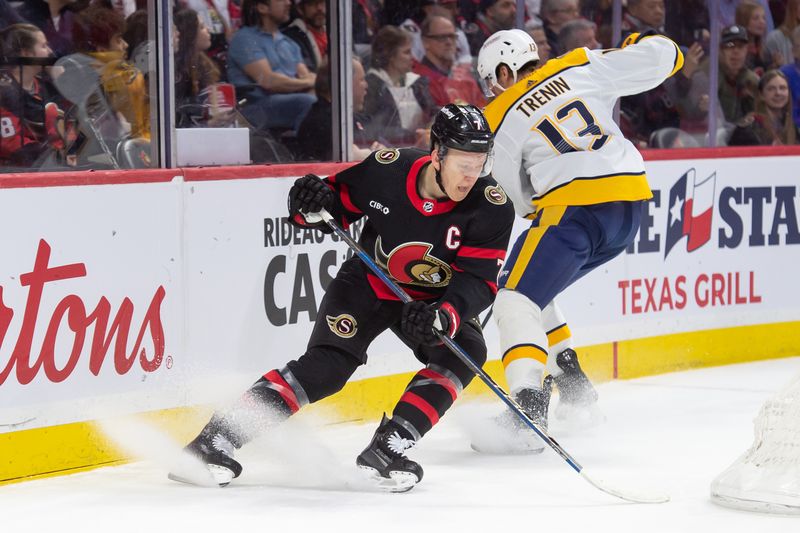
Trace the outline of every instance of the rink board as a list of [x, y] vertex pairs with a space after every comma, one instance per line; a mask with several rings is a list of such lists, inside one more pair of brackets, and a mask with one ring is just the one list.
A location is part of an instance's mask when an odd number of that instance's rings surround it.
[[[122, 460], [123, 454], [102, 437], [91, 420], [145, 413], [182, 441], [196, 431], [209, 410], [192, 408], [227, 401], [263, 373], [302, 354], [325, 287], [349, 253], [344, 244], [319, 232], [293, 229], [284, 222], [286, 192], [295, 176], [311, 170], [324, 175], [343, 166], [323, 165], [312, 167], [260, 167], [13, 177], [0, 177], [0, 214], [6, 245], [0, 266], [0, 482], [66, 471]], [[798, 256], [797, 154], [755, 158], [649, 161], [648, 176], [655, 195], [632, 250], [582, 279], [559, 298], [587, 371], [596, 380], [622, 379], [691, 368], [800, 354], [800, 286], [782, 273]], [[371, 346], [369, 364], [359, 369], [343, 392], [313, 407], [332, 410], [336, 420], [370, 419], [391, 408], [418, 364], [395, 338], [384, 334]], [[491, 321], [486, 333], [492, 361], [486, 367], [502, 384], [496, 333]], [[484, 386], [473, 384], [469, 394], [486, 394]], [[517, 221], [516, 234], [525, 229], [524, 221]], [[681, 207], [691, 199], [694, 211]], [[357, 237], [361, 222], [350, 229]]]

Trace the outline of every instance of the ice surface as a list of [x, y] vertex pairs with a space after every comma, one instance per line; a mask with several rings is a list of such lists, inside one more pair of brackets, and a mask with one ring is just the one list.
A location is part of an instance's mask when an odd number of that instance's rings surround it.
[[127, 465], [0, 487], [0, 530], [11, 532], [74, 530], [84, 532], [224, 532], [284, 530], [370, 532], [401, 531], [412, 533], [428, 531], [514, 533], [526, 531], [593, 532], [799, 532], [800, 518], [763, 515], [722, 508], [709, 502], [709, 482], [751, 445], [753, 430], [752, 421], [764, 401], [800, 370], [800, 357], [606, 383], [598, 387], [607, 423], [585, 432], [551, 421], [551, 434], [585, 467], [615, 485], [669, 492], [673, 501], [658, 505], [629, 504], [594, 489], [549, 449], [536, 456], [485, 456], [471, 451], [467, 434], [476, 421], [502, 409], [498, 400], [460, 404], [408, 455], [424, 465], [425, 479], [406, 495], [365, 491], [355, 471], [354, 459], [371, 438], [375, 423], [324, 425], [318, 420], [301, 416], [245, 448], [237, 455], [246, 470], [227, 488], [198, 488], [166, 480], [165, 462], [173, 459], [175, 444], [142, 427], [109, 427], [109, 433], [133, 442], [129, 448], [149, 459]]

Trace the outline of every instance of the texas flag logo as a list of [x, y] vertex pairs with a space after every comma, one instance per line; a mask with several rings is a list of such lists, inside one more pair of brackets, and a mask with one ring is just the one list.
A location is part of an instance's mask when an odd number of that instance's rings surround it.
[[701, 181], [696, 178], [695, 168], [691, 168], [670, 188], [668, 218], [665, 247], [665, 259], [677, 241], [688, 235], [687, 251], [692, 252], [700, 247], [710, 240], [715, 193], [715, 185], [716, 173], [713, 173]]

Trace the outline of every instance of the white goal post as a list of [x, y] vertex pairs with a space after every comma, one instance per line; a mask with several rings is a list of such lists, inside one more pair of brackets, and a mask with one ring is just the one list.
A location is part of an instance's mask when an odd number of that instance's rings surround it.
[[763, 405], [754, 423], [755, 438], [751, 448], [715, 479], [711, 485], [711, 500], [718, 504], [739, 509], [769, 513], [800, 514], [800, 373], [790, 383]]

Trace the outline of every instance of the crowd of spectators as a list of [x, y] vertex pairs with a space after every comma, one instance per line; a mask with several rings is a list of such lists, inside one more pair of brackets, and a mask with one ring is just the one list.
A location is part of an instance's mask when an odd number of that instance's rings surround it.
[[[6, 170], [63, 168], [148, 166], [151, 123], [150, 75], [156, 59], [145, 0], [0, 0], [0, 167]], [[175, 122], [178, 128], [247, 126], [251, 132], [251, 149], [255, 162], [330, 159], [331, 97], [328, 32], [330, 0], [173, 0]], [[537, 43], [542, 62], [580, 47], [611, 48], [617, 45], [612, 35], [612, 0], [524, 0], [524, 12], [519, 14], [517, 0], [352, 0], [354, 158], [363, 157], [378, 146], [427, 146], [430, 119], [445, 102], [467, 102], [481, 107], [487, 104], [473, 65], [481, 45], [494, 31], [516, 27], [519, 21]], [[680, 72], [652, 91], [620, 100], [620, 123], [625, 134], [644, 149], [707, 145], [710, 104], [716, 102], [716, 145], [776, 145], [797, 143], [800, 120], [800, 0], [718, 0], [718, 12], [710, 14], [705, 0], [623, 0], [622, 35], [651, 30], [670, 36], [683, 50], [686, 62]], [[710, 17], [720, 21], [717, 98], [710, 98]]]

